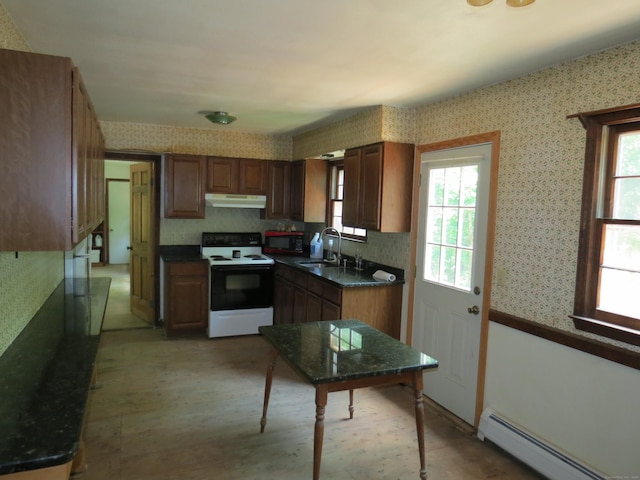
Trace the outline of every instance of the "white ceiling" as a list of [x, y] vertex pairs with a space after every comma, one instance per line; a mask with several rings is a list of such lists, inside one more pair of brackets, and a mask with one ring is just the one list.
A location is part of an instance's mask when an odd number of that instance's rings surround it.
[[[159, 124], [271, 134], [292, 134], [326, 124], [373, 105], [416, 106], [532, 72], [553, 64], [640, 38], [640, 0], [538, 0], [528, 7], [512, 8], [500, 0], [483, 7], [470, 7], [465, 0], [21, 0], [0, 0], [34, 51], [71, 57], [82, 73], [100, 120]], [[212, 125], [198, 112], [224, 109], [239, 119], [226, 127]]]

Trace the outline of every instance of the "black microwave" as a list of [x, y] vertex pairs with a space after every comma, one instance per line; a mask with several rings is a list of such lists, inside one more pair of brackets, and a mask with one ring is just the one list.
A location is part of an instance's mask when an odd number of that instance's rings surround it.
[[265, 232], [264, 241], [263, 252], [269, 254], [278, 254], [299, 255], [303, 255], [303, 242], [304, 232], [293, 231], [293, 232], [269, 230]]

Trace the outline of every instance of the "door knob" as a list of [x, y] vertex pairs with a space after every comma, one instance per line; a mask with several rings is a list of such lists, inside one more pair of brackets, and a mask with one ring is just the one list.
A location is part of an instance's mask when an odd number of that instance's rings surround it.
[[126, 249], [128, 250], [132, 250], [132, 247], [131, 246], [127, 246]]
[[479, 314], [480, 310], [478, 306], [474, 305], [473, 307], [469, 307], [468, 309], [468, 313], [472, 314], [477, 315]]

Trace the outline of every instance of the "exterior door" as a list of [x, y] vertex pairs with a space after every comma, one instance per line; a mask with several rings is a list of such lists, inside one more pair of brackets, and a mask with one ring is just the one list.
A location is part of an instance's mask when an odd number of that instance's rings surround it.
[[152, 181], [154, 164], [145, 162], [131, 165], [130, 172], [131, 230], [130, 234], [131, 248], [130, 272], [131, 278], [130, 286], [131, 292], [131, 312], [150, 324], [154, 324], [155, 314], [154, 283], [155, 274], [154, 253], [154, 247], [152, 236], [155, 214], [153, 210], [155, 203], [153, 197], [154, 191]]
[[491, 172], [491, 143], [422, 153], [420, 161], [421, 177], [419, 195], [418, 232], [416, 254], [417, 263], [413, 309], [413, 346], [440, 360], [439, 369], [429, 374], [423, 390], [426, 395], [470, 424], [475, 424], [477, 383], [480, 352], [482, 319], [484, 310], [483, 293], [485, 282], [485, 260]]

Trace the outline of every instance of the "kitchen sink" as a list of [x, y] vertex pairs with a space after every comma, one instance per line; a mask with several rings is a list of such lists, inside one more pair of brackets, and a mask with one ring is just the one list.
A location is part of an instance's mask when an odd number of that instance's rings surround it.
[[323, 262], [316, 261], [312, 262], [297, 262], [297, 265], [299, 265], [306, 268], [312, 269], [316, 268], [320, 269], [325, 268], [334, 268], [338, 267], [338, 265], [330, 264]]

